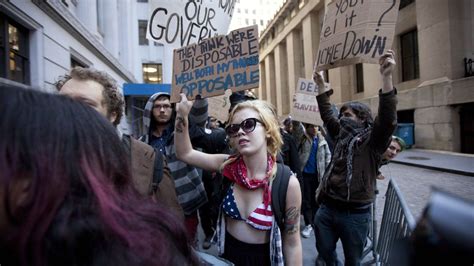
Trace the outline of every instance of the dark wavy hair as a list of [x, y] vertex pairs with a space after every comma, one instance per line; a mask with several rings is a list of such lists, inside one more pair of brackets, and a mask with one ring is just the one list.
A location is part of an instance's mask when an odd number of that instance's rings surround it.
[[370, 108], [366, 105], [362, 103], [358, 102], [348, 102], [343, 105], [340, 109], [339, 116], [340, 119], [343, 113], [343, 112], [347, 110], [347, 109], [351, 109], [354, 113], [361, 121], [365, 121], [366, 125], [366, 126], [374, 124], [372, 114]]
[[[63, 96], [9, 87], [0, 87], [0, 180], [0, 200], [4, 203], [6, 215], [7, 227], [6, 234], [0, 234], [0, 262], [4, 265], [197, 265], [197, 260], [186, 236], [184, 225], [170, 212], [148, 199], [141, 198], [132, 185], [128, 156], [113, 126], [102, 116], [88, 106]], [[17, 181], [27, 178], [30, 182], [21, 205], [16, 206], [14, 201]]]
[[119, 89], [116, 81], [109, 75], [105, 72], [89, 68], [76, 67], [71, 70], [69, 74], [62, 76], [55, 84], [57, 90], [60, 91], [64, 84], [71, 79], [83, 80], [84, 81], [91, 80], [96, 82], [103, 86], [102, 97], [103, 95], [103, 104], [106, 106], [107, 114], [116, 113], [116, 119], [112, 122], [116, 127], [120, 122], [123, 115], [125, 103], [122, 95]]

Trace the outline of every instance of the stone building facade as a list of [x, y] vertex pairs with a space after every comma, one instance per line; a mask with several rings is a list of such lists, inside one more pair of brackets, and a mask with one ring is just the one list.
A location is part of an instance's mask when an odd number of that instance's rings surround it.
[[[418, 148], [469, 153], [474, 153], [474, 120], [472, 116], [474, 109], [474, 77], [472, 72], [474, 55], [474, 3], [470, 0], [401, 0], [394, 41], [392, 47], [396, 54], [397, 66], [393, 79], [398, 92], [398, 123], [414, 124], [414, 147]], [[260, 36], [260, 65], [261, 81], [256, 93], [260, 98], [270, 101], [276, 106], [279, 115], [283, 117], [290, 113], [292, 100], [298, 78], [311, 78], [314, 63], [317, 55], [323, 19], [328, 0], [287, 0]], [[378, 103], [377, 95], [381, 84], [377, 64], [358, 64], [331, 69], [325, 73], [334, 91], [332, 101], [339, 105], [349, 101], [360, 101], [368, 104], [375, 113]]]

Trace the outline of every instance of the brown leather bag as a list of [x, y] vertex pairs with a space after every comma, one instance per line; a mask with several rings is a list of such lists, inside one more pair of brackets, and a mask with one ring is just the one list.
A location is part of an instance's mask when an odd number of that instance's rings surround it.
[[176, 194], [174, 182], [165, 157], [159, 152], [158, 152], [152, 147], [138, 140], [129, 137], [130, 139], [131, 161], [131, 167], [134, 186], [141, 195], [146, 196], [151, 196], [154, 201], [161, 203], [168, 207], [180, 218], [184, 220], [184, 214], [182, 208], [179, 203]]

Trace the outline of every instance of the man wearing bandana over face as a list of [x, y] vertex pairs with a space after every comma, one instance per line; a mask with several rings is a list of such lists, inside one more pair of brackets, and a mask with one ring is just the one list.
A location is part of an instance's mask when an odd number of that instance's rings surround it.
[[[395, 64], [393, 51], [388, 50], [379, 60], [382, 79], [382, 88], [379, 92], [379, 104], [377, 118], [373, 119], [369, 107], [359, 102], [350, 102], [342, 105], [338, 119], [332, 112], [329, 97], [333, 91], [331, 90], [324, 92], [317, 96], [321, 117], [335, 143], [331, 162], [327, 168], [317, 192], [317, 201], [321, 204], [314, 218], [316, 238], [316, 245], [319, 255], [318, 262], [323, 261], [328, 265], [337, 265], [338, 261], [335, 250], [338, 239], [342, 242], [345, 258], [345, 265], [360, 265], [371, 219], [370, 207], [375, 197], [375, 186], [378, 166], [382, 156], [390, 142], [392, 134], [396, 127], [396, 106], [397, 102], [396, 93], [392, 81], [392, 75]], [[324, 88], [324, 81], [321, 75], [315, 71], [313, 77], [319, 88]]]

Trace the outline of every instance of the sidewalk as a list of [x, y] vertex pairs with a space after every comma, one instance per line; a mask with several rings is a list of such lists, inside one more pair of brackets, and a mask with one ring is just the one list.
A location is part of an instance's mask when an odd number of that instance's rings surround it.
[[392, 162], [435, 170], [457, 174], [463, 175], [474, 176], [474, 155], [442, 151], [415, 149], [407, 149], [399, 154]]

